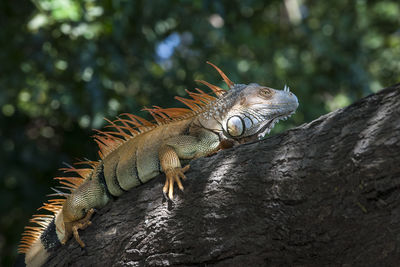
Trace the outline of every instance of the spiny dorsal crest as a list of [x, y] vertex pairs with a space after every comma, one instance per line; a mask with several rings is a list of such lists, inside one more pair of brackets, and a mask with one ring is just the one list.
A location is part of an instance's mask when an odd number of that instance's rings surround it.
[[[94, 130], [98, 133], [94, 137], [96, 142], [99, 146], [99, 155], [102, 160], [105, 157], [121, 145], [130, 139], [138, 135], [148, 131], [158, 126], [170, 123], [171, 122], [189, 118], [204, 111], [209, 104], [221, 98], [225, 94], [226, 90], [202, 80], [196, 80], [196, 81], [209, 87], [217, 97], [212, 96], [197, 88], [195, 88], [196, 92], [192, 92], [185, 90], [191, 98], [190, 99], [176, 96], [175, 99], [176, 99], [184, 104], [189, 108], [162, 108], [158, 106], [143, 109], [151, 114], [154, 121], [151, 122], [145, 119], [135, 115], [126, 113], [120, 115], [116, 120], [112, 121], [106, 119], [109, 124], [104, 128], [111, 128], [111, 130]], [[217, 70], [227, 85], [231, 90], [234, 86], [234, 83], [216, 66], [210, 62], [206, 62]]]

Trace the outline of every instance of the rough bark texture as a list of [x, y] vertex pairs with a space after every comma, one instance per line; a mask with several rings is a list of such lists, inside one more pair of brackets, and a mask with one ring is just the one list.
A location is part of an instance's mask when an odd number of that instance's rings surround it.
[[80, 233], [88, 249], [83, 251], [73, 239], [54, 253], [48, 262], [49, 266], [69, 265], [74, 266], [188, 266], [192, 265], [223, 266], [322, 266], [399, 266], [400, 260], [400, 84], [365, 98], [346, 108], [327, 114], [312, 122], [259, 142], [251, 143], [218, 153], [214, 156], [193, 161], [185, 183], [185, 193], [178, 193], [174, 204], [163, 201], [161, 190], [164, 177], [160, 176], [148, 183], [131, 191], [108, 205], [94, 216], [92, 226]]

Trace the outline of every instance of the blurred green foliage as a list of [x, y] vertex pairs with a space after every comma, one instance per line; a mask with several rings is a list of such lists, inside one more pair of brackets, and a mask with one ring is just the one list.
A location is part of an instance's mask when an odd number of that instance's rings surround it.
[[18, 240], [25, 224], [56, 183], [52, 180], [62, 162], [74, 162], [75, 157], [96, 159], [96, 144], [91, 140], [92, 128], [104, 127], [103, 117], [112, 118], [123, 112], [139, 113], [142, 106], [158, 105], [168, 107], [179, 105], [173, 99], [174, 95], [185, 95], [184, 88], [195, 88], [195, 79], [204, 79], [222, 87], [221, 77], [204, 62], [208, 60], [219, 66], [234, 81], [240, 83], [255, 82], [277, 88], [288, 84], [299, 98], [300, 108], [289, 122], [279, 124], [276, 132], [312, 120], [325, 113], [347, 105], [361, 97], [398, 82], [400, 77], [400, 5], [398, 1], [339, 0], [335, 1], [295, 0], [276, 1], [246, 0], [241, 1], [181, 0], [168, 1], [162, 0], [143, 1], [115, 0], [36, 0], [31, 2], [15, 0], [0, 2], [0, 42], [1, 46], [0, 61], [0, 212], [0, 238], [1, 264], [10, 265], [15, 256]]

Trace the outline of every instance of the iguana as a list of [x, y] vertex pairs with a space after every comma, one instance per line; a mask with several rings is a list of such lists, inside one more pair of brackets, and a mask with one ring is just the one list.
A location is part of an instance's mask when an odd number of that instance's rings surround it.
[[26, 226], [20, 243], [18, 252], [22, 254], [20, 264], [30, 266], [39, 266], [43, 264], [54, 249], [61, 244], [65, 244], [72, 235], [82, 248], [86, 246], [80, 238], [78, 231], [84, 229], [91, 224], [90, 219], [96, 208], [100, 208], [107, 204], [113, 197], [117, 197], [132, 188], [141, 185], [163, 172], [166, 178], [162, 191], [169, 200], [173, 199], [174, 182], [183, 191], [181, 179], [185, 179], [185, 172], [189, 169], [189, 165], [182, 167], [181, 160], [188, 160], [213, 154], [220, 150], [251, 140], [265, 136], [279, 120], [284, 119], [294, 113], [298, 106], [298, 99], [285, 84], [284, 90], [277, 90], [254, 83], [246, 84], [235, 84], [217, 67], [209, 62], [217, 71], [231, 90], [226, 91], [205, 81], [197, 81], [213, 90], [216, 97], [210, 95], [199, 89], [195, 92], [186, 91], [192, 99], [176, 98], [190, 108], [172, 108], [164, 109], [157, 106], [147, 110], [154, 117], [154, 123], [132, 114], [123, 114], [109, 124], [104, 131], [96, 131], [95, 140], [99, 146], [99, 161], [84, 161], [76, 163], [85, 167], [72, 166], [60, 170], [75, 175], [55, 178], [61, 185], [54, 193], [55, 198], [51, 199], [40, 208], [52, 212], [52, 215], [34, 215], [30, 221], [37, 226]]

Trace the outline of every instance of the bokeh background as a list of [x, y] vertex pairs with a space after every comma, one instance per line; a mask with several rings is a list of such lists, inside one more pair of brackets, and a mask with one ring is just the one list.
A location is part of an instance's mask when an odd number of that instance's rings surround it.
[[223, 87], [220, 76], [205, 62], [209, 60], [219, 66], [234, 81], [240, 83], [255, 82], [280, 89], [287, 83], [299, 98], [300, 106], [297, 113], [288, 121], [277, 126], [273, 133], [313, 120], [321, 115], [347, 105], [362, 97], [400, 81], [400, 1], [344, 0], [329, 1], [301, 0], [267, 1], [257, 0], [226, 1], [200, 0], [189, 1], [183, 0], [40, 0], [28, 1], [15, 0], [0, 2], [0, 216], [0, 264], [7, 266], [13, 262], [21, 232], [31, 216], [51, 192], [50, 187], [57, 185], [51, 178], [58, 175], [63, 162], [72, 163], [77, 158], [97, 159], [96, 144], [91, 140], [92, 128], [99, 129], [105, 125], [104, 117], [111, 119], [123, 111], [148, 116], [139, 110], [144, 106], [158, 105], [164, 107], [179, 106], [172, 96], [185, 96], [184, 88], [196, 88], [195, 79], [203, 79]]

